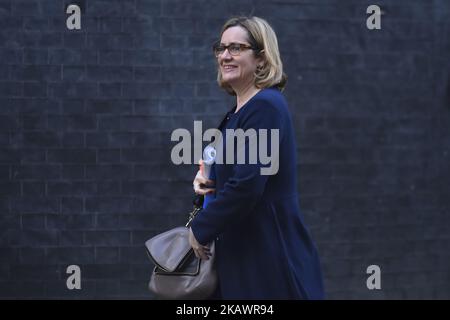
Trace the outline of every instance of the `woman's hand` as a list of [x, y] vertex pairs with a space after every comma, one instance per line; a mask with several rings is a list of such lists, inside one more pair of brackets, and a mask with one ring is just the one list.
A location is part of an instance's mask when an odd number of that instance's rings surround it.
[[196, 239], [193, 233], [191, 227], [189, 230], [189, 242], [191, 246], [193, 249], [195, 256], [200, 259], [207, 260], [208, 260], [211, 255], [210, 250], [208, 246], [202, 246]]
[[206, 187], [214, 185], [214, 181], [209, 179], [205, 178], [204, 173], [204, 165], [203, 160], [200, 160], [199, 163], [200, 168], [193, 182], [193, 187], [196, 194], [203, 195], [210, 193], [212, 193], [216, 190], [213, 188], [208, 188]]

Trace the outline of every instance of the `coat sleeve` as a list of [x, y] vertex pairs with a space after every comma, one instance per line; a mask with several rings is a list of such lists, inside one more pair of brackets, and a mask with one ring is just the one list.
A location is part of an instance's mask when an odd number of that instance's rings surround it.
[[[270, 167], [273, 164], [263, 164], [259, 156], [257, 158], [256, 164], [249, 163], [247, 156], [244, 164], [236, 164], [236, 153], [234, 156], [233, 174], [225, 183], [223, 188], [201, 213], [196, 217], [191, 225], [192, 230], [197, 241], [202, 244], [208, 244], [225, 230], [229, 224], [241, 218], [245, 215], [249, 214], [261, 198], [265, 189], [266, 184], [271, 175], [261, 175], [261, 169]], [[266, 154], [272, 159], [276, 159], [278, 166], [279, 149], [283, 134], [283, 120], [281, 112], [267, 100], [263, 99], [259, 99], [253, 101], [244, 108], [248, 108], [243, 116], [240, 128], [246, 131], [253, 128], [257, 133], [259, 129], [267, 129], [268, 134], [266, 146], [267, 150]], [[270, 133], [270, 129], [278, 129], [278, 148], [271, 144], [272, 137]], [[243, 144], [236, 146], [236, 148], [245, 149], [245, 155], [249, 154], [250, 142], [247, 138]], [[258, 145], [258, 151], [261, 146], [262, 145]], [[258, 139], [258, 144], [261, 143]]]

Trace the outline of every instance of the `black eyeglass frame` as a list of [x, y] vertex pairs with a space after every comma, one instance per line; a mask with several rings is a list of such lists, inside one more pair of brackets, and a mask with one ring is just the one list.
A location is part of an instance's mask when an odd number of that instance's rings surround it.
[[[245, 49], [257, 50], [260, 49], [256, 47], [248, 44], [236, 43], [231, 43], [227, 45], [222, 45], [219, 43], [217, 43], [213, 45], [213, 52], [216, 58], [217, 58], [226, 51], [227, 49], [231, 56], [239, 56], [241, 52]], [[237, 46], [235, 45], [239, 45], [239, 50], [238, 52], [233, 54], [230, 50], [229, 48], [232, 46]], [[217, 51], [218, 47], [219, 49], [220, 47], [224, 49], [219, 53]]]

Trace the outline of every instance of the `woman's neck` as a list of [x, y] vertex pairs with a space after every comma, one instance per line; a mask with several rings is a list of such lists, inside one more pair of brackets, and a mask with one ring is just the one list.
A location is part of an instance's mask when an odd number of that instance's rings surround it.
[[247, 102], [255, 95], [261, 90], [257, 88], [256, 88], [253, 83], [252, 84], [240, 90], [235, 90], [236, 94], [237, 102], [237, 106], [235, 112], [235, 113], [239, 111], [238, 110], [244, 106], [246, 102]]

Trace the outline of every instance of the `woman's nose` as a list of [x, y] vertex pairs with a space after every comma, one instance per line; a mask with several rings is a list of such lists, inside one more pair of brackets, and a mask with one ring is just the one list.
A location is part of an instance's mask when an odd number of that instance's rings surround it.
[[228, 48], [226, 48], [219, 57], [220, 57], [220, 59], [224, 60], [228, 60], [232, 58], [232, 56], [229, 52]]

